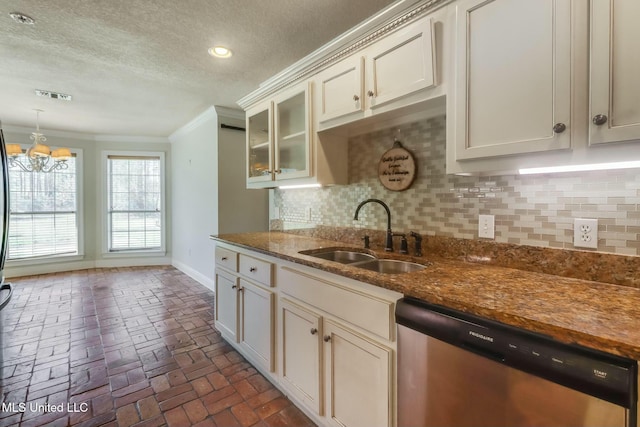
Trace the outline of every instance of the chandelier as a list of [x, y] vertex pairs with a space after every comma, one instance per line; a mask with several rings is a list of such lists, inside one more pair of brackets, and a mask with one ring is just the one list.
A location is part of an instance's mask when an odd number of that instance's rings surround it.
[[[6, 144], [6, 150], [10, 168], [18, 167], [27, 172], [41, 172], [48, 173], [57, 170], [68, 169], [67, 160], [72, 157], [69, 148], [59, 148], [51, 150], [49, 146], [45, 144], [47, 138], [39, 131], [39, 114], [42, 110], [36, 109], [36, 131], [31, 134], [30, 138], [34, 143], [24, 152], [19, 144]], [[19, 158], [23, 153], [28, 161], [26, 164]]]

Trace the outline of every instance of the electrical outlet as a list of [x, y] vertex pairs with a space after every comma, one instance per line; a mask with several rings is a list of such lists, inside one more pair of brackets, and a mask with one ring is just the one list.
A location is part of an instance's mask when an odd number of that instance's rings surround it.
[[495, 239], [495, 215], [479, 215], [478, 230], [478, 237], [480, 238]]
[[574, 247], [597, 249], [598, 245], [598, 238], [597, 234], [598, 228], [598, 219], [574, 218]]

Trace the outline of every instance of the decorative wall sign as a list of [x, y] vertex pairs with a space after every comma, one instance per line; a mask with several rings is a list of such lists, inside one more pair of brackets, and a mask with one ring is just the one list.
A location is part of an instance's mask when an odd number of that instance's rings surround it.
[[402, 191], [410, 187], [414, 180], [416, 172], [415, 160], [412, 154], [401, 145], [400, 141], [396, 140], [392, 148], [383, 154], [380, 160], [378, 168], [378, 174], [380, 182], [388, 189], [394, 191]]

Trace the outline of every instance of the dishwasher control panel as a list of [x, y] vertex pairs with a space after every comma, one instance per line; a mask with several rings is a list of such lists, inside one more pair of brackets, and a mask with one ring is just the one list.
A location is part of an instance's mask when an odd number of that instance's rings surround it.
[[403, 325], [432, 337], [503, 364], [628, 408], [635, 407], [635, 396], [637, 396], [637, 362], [632, 360], [580, 346], [566, 344], [543, 335], [534, 333], [497, 322], [409, 298], [405, 298], [396, 305], [396, 320], [399, 325]]

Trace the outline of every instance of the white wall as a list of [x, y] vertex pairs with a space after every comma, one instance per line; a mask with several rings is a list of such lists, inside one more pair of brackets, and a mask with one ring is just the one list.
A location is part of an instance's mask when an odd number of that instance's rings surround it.
[[[81, 245], [83, 249], [83, 255], [78, 257], [37, 260], [8, 261], [5, 266], [5, 277], [12, 277], [98, 267], [106, 267], [140, 265], [155, 265], [170, 264], [172, 241], [171, 183], [172, 178], [171, 165], [171, 146], [166, 138], [116, 137], [105, 137], [42, 129], [50, 146], [58, 147], [62, 146], [82, 149], [83, 157], [81, 191], [82, 205], [78, 207], [81, 217], [83, 233], [81, 237]], [[166, 187], [166, 256], [118, 256], [103, 253], [103, 201], [105, 189], [103, 177], [105, 173], [101, 159], [101, 152], [110, 150], [121, 151], [161, 151], [165, 153], [166, 168], [165, 173]], [[29, 136], [33, 129], [8, 126], [4, 126], [5, 143], [30, 144]]]
[[218, 121], [215, 109], [211, 107], [196, 118], [169, 137], [173, 149], [172, 164], [173, 176], [172, 183], [174, 225], [172, 229], [173, 235], [173, 265], [207, 286], [213, 289], [213, 243], [208, 236], [218, 233], [218, 202], [217, 193], [218, 181], [217, 166], [218, 160], [217, 137]]
[[244, 112], [218, 107], [211, 107], [169, 137], [172, 145], [173, 245], [173, 265], [211, 289], [214, 289], [214, 243], [208, 236], [226, 233], [268, 230], [268, 195], [266, 190], [247, 190], [245, 174], [245, 132], [220, 129], [221, 123], [244, 128]]

